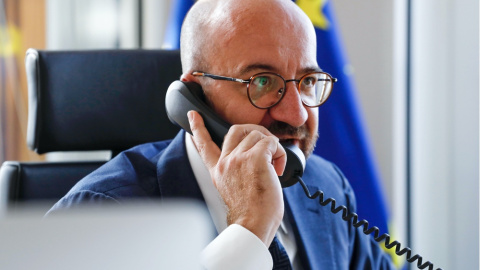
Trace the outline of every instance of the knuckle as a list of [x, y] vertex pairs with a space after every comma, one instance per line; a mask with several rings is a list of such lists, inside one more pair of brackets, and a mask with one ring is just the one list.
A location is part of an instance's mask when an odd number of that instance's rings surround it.
[[266, 136], [261, 132], [257, 130], [252, 130], [249, 135], [253, 136], [251, 137], [259, 138], [260, 140], [265, 138]]
[[206, 144], [200, 142], [196, 142], [196, 146], [198, 151], [201, 157], [202, 155], [202, 158], [205, 154], [206, 150]]
[[244, 128], [240, 125], [232, 125], [229, 130], [230, 133], [234, 133], [235, 134], [241, 132], [245, 131], [244, 130]]

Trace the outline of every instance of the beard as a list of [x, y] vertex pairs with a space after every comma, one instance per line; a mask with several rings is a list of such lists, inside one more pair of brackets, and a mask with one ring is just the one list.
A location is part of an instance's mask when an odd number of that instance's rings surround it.
[[305, 156], [306, 159], [312, 154], [316, 144], [318, 137], [318, 131], [315, 131], [313, 135], [307, 127], [303, 125], [299, 127], [295, 127], [283, 122], [276, 121], [266, 128], [270, 131], [270, 132], [276, 136], [280, 137], [285, 136], [299, 138], [299, 147]]

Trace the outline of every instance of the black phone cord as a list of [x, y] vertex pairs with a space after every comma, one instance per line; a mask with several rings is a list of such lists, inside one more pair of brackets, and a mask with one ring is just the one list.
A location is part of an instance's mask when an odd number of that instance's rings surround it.
[[[347, 207], [342, 205], [336, 207], [336, 203], [335, 199], [331, 198], [324, 199], [324, 195], [323, 191], [319, 190], [312, 195], [310, 193], [308, 189], [303, 181], [300, 177], [297, 177], [305, 193], [308, 198], [313, 199], [319, 197], [319, 201], [320, 205], [325, 206], [331, 203], [331, 207], [330, 211], [335, 214], [342, 211], [342, 218], [344, 221], [348, 221], [352, 219], [352, 225], [356, 228], [363, 226], [363, 233], [368, 235], [374, 232], [373, 239], [377, 242], [385, 241], [384, 245], [388, 249], [395, 247], [395, 253], [400, 256], [406, 253], [406, 259], [409, 263], [413, 263], [417, 259], [417, 268], [422, 269], [428, 267], [429, 270], [432, 270], [434, 266], [429, 260], [422, 265], [422, 257], [418, 254], [412, 255], [411, 249], [408, 247], [401, 249], [401, 245], [398, 241], [394, 241], [390, 244], [390, 235], [386, 233], [379, 236], [380, 232], [378, 227], [374, 226], [370, 228], [368, 221], [364, 219], [358, 222], [358, 215], [352, 212], [348, 213], [349, 212]], [[435, 270], [442, 270], [440, 267]]]

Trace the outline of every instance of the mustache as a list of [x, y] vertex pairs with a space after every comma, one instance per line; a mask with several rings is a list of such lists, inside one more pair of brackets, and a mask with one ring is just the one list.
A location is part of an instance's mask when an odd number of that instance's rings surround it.
[[309, 138], [310, 136], [310, 132], [305, 125], [303, 125], [299, 127], [295, 127], [288, 124], [284, 122], [279, 121], [275, 121], [269, 126], [267, 128], [271, 133], [277, 136], [287, 136], [296, 138], [300, 139]]
[[307, 159], [313, 152], [318, 138], [318, 132], [315, 132], [315, 134], [311, 134], [311, 133], [305, 124], [299, 127], [295, 127], [283, 122], [276, 121], [266, 128], [272, 133], [277, 136], [288, 137], [292, 137], [300, 140], [300, 144], [299, 146], [301, 150]]

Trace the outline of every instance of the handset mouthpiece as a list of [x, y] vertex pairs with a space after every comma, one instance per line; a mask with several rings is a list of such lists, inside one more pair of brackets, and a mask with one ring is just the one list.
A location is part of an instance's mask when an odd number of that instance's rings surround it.
[[286, 151], [287, 157], [287, 161], [285, 169], [283, 175], [279, 177], [279, 179], [283, 188], [291, 186], [297, 183], [302, 176], [304, 171], [306, 162], [305, 157], [302, 151], [296, 146], [292, 144], [286, 143], [282, 145]]

